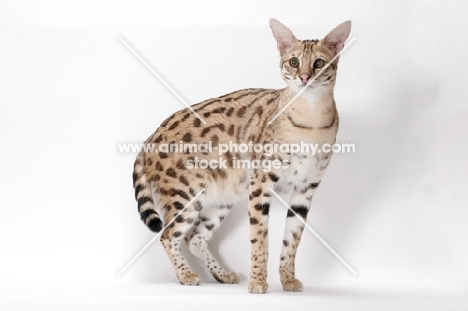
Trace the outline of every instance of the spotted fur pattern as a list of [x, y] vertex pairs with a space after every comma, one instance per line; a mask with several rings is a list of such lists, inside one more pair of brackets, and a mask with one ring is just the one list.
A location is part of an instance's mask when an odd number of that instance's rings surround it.
[[[219, 160], [219, 153], [197, 152], [188, 149], [177, 152], [141, 152], [135, 161], [133, 178], [136, 198], [141, 219], [152, 231], [159, 232], [204, 188], [203, 193], [162, 232], [161, 242], [175, 270], [179, 282], [185, 285], [199, 285], [200, 276], [193, 272], [180, 252], [183, 241], [191, 252], [201, 260], [216, 280], [222, 283], [239, 283], [239, 276], [235, 273], [224, 270], [208, 248], [208, 242], [216, 230], [239, 199], [248, 195], [250, 204], [248, 209], [250, 226], [251, 260], [248, 289], [252, 293], [265, 293], [267, 289], [268, 223], [271, 195], [269, 188], [291, 193], [290, 206], [301, 218], [306, 219], [312, 199], [331, 158], [331, 153], [276, 153], [270, 156], [263, 154], [243, 154], [236, 152], [227, 152], [222, 155], [227, 164], [227, 168], [187, 169], [187, 162], [194, 159]], [[263, 89], [244, 89], [191, 106], [207, 123], [206, 125], [188, 109], [178, 111], [164, 121], [156, 131], [145, 142], [150, 144], [206, 143], [210, 140], [214, 148], [220, 143], [295, 143], [334, 144], [339, 121], [333, 94], [338, 64], [338, 58], [318, 77], [320, 60], [327, 64], [341, 50], [350, 30], [350, 22], [345, 22], [334, 29], [322, 40], [297, 40], [290, 30], [276, 20], [271, 20], [270, 25], [281, 56], [280, 67], [282, 76], [288, 87], [279, 90]], [[284, 291], [302, 291], [302, 284], [295, 276], [295, 257], [304, 227], [303, 223], [289, 210], [284, 236], [279, 270]], [[289, 163], [289, 169], [278, 168], [267, 172], [261, 169], [240, 169], [232, 166], [232, 159], [277, 159], [283, 163]], [[271, 124], [267, 123], [304, 87], [304, 92]], [[315, 77], [315, 81], [308, 87], [304, 83]], [[159, 213], [155, 206], [160, 206]]]

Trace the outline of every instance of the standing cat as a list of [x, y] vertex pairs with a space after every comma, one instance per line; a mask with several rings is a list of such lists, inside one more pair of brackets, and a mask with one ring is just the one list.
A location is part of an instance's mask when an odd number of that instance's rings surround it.
[[[271, 195], [269, 188], [292, 193], [290, 204], [292, 211], [288, 211], [280, 262], [280, 275], [284, 291], [302, 291], [302, 284], [295, 276], [295, 255], [305, 225], [294, 214], [306, 218], [314, 194], [330, 161], [331, 151], [313, 154], [304, 152], [244, 153], [230, 150], [221, 154], [187, 148], [177, 152], [140, 152], [134, 164], [133, 182], [141, 220], [154, 232], [159, 232], [194, 198], [205, 189], [162, 233], [161, 242], [174, 267], [179, 283], [186, 285], [199, 285], [200, 276], [193, 272], [181, 253], [181, 241], [185, 241], [190, 251], [203, 262], [216, 280], [222, 283], [239, 283], [239, 276], [234, 272], [225, 272], [208, 248], [208, 242], [237, 200], [248, 195], [250, 199], [249, 207], [251, 258], [248, 291], [252, 293], [265, 293], [267, 289], [268, 223]], [[191, 106], [197, 115], [186, 109], [177, 112], [164, 121], [154, 134], [147, 139], [145, 143], [158, 145], [165, 144], [178, 145], [211, 143], [214, 148], [226, 143], [241, 144], [252, 142], [256, 144], [288, 144], [313, 143], [319, 146], [335, 143], [339, 120], [333, 94], [339, 57], [332, 60], [342, 49], [350, 31], [351, 24], [348, 20], [335, 28], [322, 40], [298, 40], [289, 29], [273, 18], [269, 23], [281, 57], [280, 68], [287, 87], [279, 90], [263, 89], [244, 89]], [[282, 165], [274, 167], [270, 170], [259, 168], [239, 168], [234, 164], [236, 159], [281, 161]], [[197, 168], [194, 164], [198, 160], [224, 160], [226, 167]], [[156, 210], [151, 188], [164, 215], [162, 220]], [[304, 91], [270, 124], [269, 123], [300, 91]], [[317, 74], [328, 65], [322, 74]]]

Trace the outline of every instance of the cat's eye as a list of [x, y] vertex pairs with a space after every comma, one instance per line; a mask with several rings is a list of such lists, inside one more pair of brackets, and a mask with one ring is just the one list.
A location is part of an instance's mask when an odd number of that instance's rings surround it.
[[317, 59], [316, 61], [315, 59], [314, 66], [316, 68], [321, 68], [323, 67], [325, 62], [321, 59]]
[[295, 57], [294, 57], [290, 59], [289, 64], [294, 68], [300, 67], [299, 66], [299, 60]]

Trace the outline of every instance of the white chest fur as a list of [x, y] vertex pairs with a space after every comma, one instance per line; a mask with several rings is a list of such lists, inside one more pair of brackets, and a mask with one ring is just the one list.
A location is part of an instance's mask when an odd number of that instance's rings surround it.
[[289, 155], [285, 154], [279, 155], [281, 159], [289, 161], [287, 167], [277, 169], [273, 171], [279, 178], [277, 184], [275, 185], [279, 192], [289, 192], [305, 188], [310, 183], [316, 182], [315, 177], [317, 175], [316, 166], [317, 160], [315, 156], [309, 153], [298, 153]]

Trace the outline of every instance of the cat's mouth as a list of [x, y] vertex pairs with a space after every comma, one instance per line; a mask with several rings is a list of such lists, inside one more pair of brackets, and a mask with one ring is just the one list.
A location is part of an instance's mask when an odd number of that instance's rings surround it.
[[314, 80], [310, 81], [310, 80], [306, 83], [301, 82], [303, 81], [298, 81], [298, 83], [297, 83], [300, 88], [314, 88], [326, 85], [327, 84], [329, 84], [325, 81], [322, 81], [319, 76], [317, 79], [311, 78]]
[[314, 81], [310, 83], [309, 82], [304, 84], [304, 83], [301, 82], [300, 87], [303, 88], [314, 88], [319, 86], [322, 84], [318, 81]]

